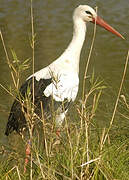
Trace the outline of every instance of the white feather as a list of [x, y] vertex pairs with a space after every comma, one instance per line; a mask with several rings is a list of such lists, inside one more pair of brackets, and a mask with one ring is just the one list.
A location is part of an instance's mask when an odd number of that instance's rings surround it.
[[77, 74], [75, 73], [60, 73], [62, 74], [58, 74], [55, 78], [54, 76], [53, 81], [49, 86], [47, 86], [44, 92], [44, 95], [47, 97], [49, 97], [51, 94], [53, 98], [55, 101], [61, 101], [61, 102], [65, 100], [66, 99], [68, 99], [69, 103], [72, 99], [73, 102], [75, 100], [78, 90], [79, 79]]

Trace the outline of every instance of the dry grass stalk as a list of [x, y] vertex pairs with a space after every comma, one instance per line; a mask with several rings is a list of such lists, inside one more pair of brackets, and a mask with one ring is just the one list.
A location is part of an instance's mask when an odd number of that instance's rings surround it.
[[129, 59], [129, 49], [128, 51], [125, 64], [123, 73], [121, 81], [120, 86], [117, 97], [115, 105], [112, 116], [109, 127], [105, 136], [103, 140], [103, 145], [104, 145], [109, 134], [109, 132], [111, 129], [113, 123], [117, 108], [120, 96], [124, 81], [127, 69], [127, 67]]
[[[94, 43], [96, 34], [96, 23], [95, 21], [93, 36], [92, 40], [89, 54], [85, 69], [83, 82], [82, 91], [82, 100], [81, 115], [81, 128], [82, 130], [84, 115], [84, 108], [85, 110], [84, 104], [86, 103], [87, 95], [85, 95], [85, 91], [86, 81], [87, 74], [90, 61], [92, 52], [93, 50]], [[89, 129], [89, 124], [88, 126], [87, 121], [84, 122], [86, 122], [85, 127], [86, 145], [85, 143], [86, 147], [87, 157], [87, 161], [90, 161], [89, 150], [89, 137], [88, 133]], [[84, 177], [82, 177], [83, 175], [83, 169], [81, 169], [81, 179]], [[97, 11], [97, 6], [96, 8], [96, 13]], [[90, 165], [87, 165], [87, 168], [89, 168], [88, 166]], [[84, 160], [81, 162], [83, 163]], [[85, 156], [84, 154], [83, 159], [84, 159], [84, 155]]]

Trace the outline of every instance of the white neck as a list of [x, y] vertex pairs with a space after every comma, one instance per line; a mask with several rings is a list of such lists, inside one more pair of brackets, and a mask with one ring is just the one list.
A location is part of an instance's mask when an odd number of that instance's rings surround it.
[[74, 24], [73, 37], [70, 43], [67, 48], [61, 56], [60, 58], [63, 60], [65, 60], [69, 61], [77, 72], [79, 72], [79, 63], [81, 50], [85, 39], [86, 30], [86, 26], [85, 22], [81, 19], [76, 19], [78, 18], [74, 19]]

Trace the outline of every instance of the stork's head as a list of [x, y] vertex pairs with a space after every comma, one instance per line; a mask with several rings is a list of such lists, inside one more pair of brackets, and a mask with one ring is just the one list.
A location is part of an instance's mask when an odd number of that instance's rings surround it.
[[86, 22], [92, 22], [94, 18], [95, 19], [97, 16], [97, 15], [94, 9], [87, 5], [80, 5], [75, 9], [74, 14], [74, 18], [78, 18], [81, 19]]
[[111, 32], [116, 35], [119, 36], [119, 37], [124, 39], [124, 37], [118, 32], [113, 28], [106, 22], [101, 18], [99, 17], [94, 9], [87, 5], [80, 5], [75, 9], [74, 13], [73, 18], [76, 22], [76, 19], [79, 19], [85, 22], [90, 22], [95, 23], [100, 26]]

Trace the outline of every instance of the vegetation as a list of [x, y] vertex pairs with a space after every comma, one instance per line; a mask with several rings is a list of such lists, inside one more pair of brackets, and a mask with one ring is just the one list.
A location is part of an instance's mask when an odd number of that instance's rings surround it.
[[[82, 91], [82, 97], [74, 106], [73, 110], [71, 110], [71, 114], [66, 117], [64, 123], [61, 128], [61, 133], [58, 137], [56, 133], [57, 129], [55, 125], [54, 114], [51, 123], [45, 121], [44, 117], [40, 118], [40, 127], [36, 127], [33, 133], [34, 119], [33, 110], [34, 106], [33, 102], [30, 102], [30, 97], [26, 95], [26, 104], [23, 104], [28, 108], [27, 113], [24, 112], [28, 123], [29, 131], [28, 137], [23, 138], [13, 132], [10, 136], [10, 146], [1, 145], [0, 177], [1, 180], [25, 180], [45, 179], [60, 180], [64, 179], [89, 180], [113, 180], [117, 179], [122, 180], [129, 180], [129, 140], [128, 127], [124, 126], [124, 124], [119, 121], [123, 119], [128, 121], [129, 117], [129, 106], [128, 101], [129, 99], [127, 94], [122, 94], [122, 90], [127, 67], [129, 53], [127, 56], [124, 70], [118, 94], [114, 103], [114, 109], [108, 112], [108, 119], [110, 123], [102, 127], [101, 128], [97, 122], [97, 116], [99, 112], [101, 99], [107, 87], [105, 86], [103, 81], [95, 77], [94, 71], [88, 79], [87, 72], [95, 36], [96, 27], [94, 29], [94, 35], [89, 56], [85, 70]], [[21, 63], [13, 49], [12, 52], [12, 62], [9, 58], [2, 33], [0, 33], [7, 60], [14, 85], [14, 87], [9, 89], [5, 88], [1, 83], [0, 85], [8, 93], [15, 98], [19, 93], [20, 78], [23, 71], [29, 68], [29, 61], [28, 59]], [[31, 155], [30, 155], [26, 173], [24, 173], [25, 146], [28, 138], [31, 138]], [[33, 73], [34, 71], [34, 53], [35, 37], [33, 25], [33, 15], [32, 2], [31, 5], [32, 38], [31, 46], [32, 50]], [[73, 113], [76, 113], [76, 117], [73, 118]], [[84, 88], [88, 83], [88, 89]], [[105, 117], [102, 117], [103, 121], [105, 122]], [[123, 129], [120, 134], [121, 127]], [[42, 107], [40, 111], [43, 111]], [[28, 93], [29, 95], [29, 88]]]

